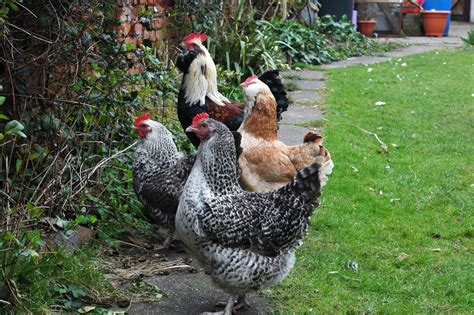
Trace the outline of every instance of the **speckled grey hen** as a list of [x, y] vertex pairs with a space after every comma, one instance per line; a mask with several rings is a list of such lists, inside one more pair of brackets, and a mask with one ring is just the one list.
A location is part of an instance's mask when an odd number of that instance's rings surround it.
[[[314, 164], [300, 171], [290, 183], [278, 190], [262, 193], [255, 193], [242, 190], [238, 182], [238, 171], [235, 166], [236, 160], [234, 140], [230, 131], [225, 125], [203, 115], [195, 118], [191, 126], [187, 128], [187, 132], [194, 132], [201, 141], [198, 151], [196, 161], [183, 191], [176, 215], [176, 236], [183, 242], [190, 253], [199, 261], [215, 282], [219, 286], [231, 295], [224, 312], [229, 314], [243, 306], [248, 306], [244, 298], [247, 293], [276, 284], [288, 275], [295, 262], [295, 250], [300, 244], [309, 224], [309, 220], [320, 194], [319, 164]], [[238, 298], [235, 305], [234, 297]]]
[[133, 161], [133, 172], [134, 186], [136, 193], [141, 201], [147, 209], [146, 215], [155, 223], [159, 225], [164, 226], [170, 230], [167, 238], [164, 243], [164, 247], [168, 246], [173, 234], [175, 225], [174, 220], [180, 197], [185, 183], [196, 159], [195, 155], [180, 157], [176, 146], [173, 141], [172, 134], [160, 123], [150, 119], [150, 114], [145, 114], [137, 118], [133, 127], [136, 130], [140, 137]]

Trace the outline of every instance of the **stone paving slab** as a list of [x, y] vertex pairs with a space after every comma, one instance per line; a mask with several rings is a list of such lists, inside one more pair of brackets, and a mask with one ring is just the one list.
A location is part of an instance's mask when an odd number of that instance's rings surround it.
[[321, 110], [316, 106], [306, 106], [300, 105], [302, 106], [296, 106], [287, 111], [282, 114], [282, 119], [279, 124], [297, 124], [313, 120], [318, 120], [322, 118], [323, 114]]
[[288, 124], [280, 124], [278, 132], [278, 137], [280, 141], [281, 141], [287, 145], [297, 145], [303, 143], [304, 136], [305, 136], [307, 132], [314, 129]]
[[292, 83], [296, 85], [298, 90], [313, 91], [321, 88], [325, 86], [325, 82], [320, 80], [286, 80], [285, 83]]
[[[132, 303], [127, 313], [130, 314], [158, 314], [162, 315], [173, 314], [200, 314], [204, 312], [219, 311], [224, 310], [215, 307], [216, 302], [227, 302], [229, 296], [222, 290], [214, 286], [209, 276], [201, 272], [197, 273], [178, 273], [165, 276], [152, 277], [145, 280], [148, 284], [157, 286], [164, 295], [158, 302], [148, 303]], [[248, 310], [239, 310], [238, 315], [271, 314], [271, 307], [268, 301], [262, 296], [258, 294], [249, 294], [247, 300], [251, 306]]]
[[[302, 101], [314, 101], [315, 103], [321, 100], [321, 95], [315, 92], [311, 91], [292, 91], [294, 92], [289, 92], [288, 94], [295, 102]], [[289, 106], [298, 106], [297, 104], [293, 104]]]
[[323, 80], [324, 78], [324, 72], [320, 71], [304, 70], [291, 70], [287, 71], [281, 72], [282, 77], [297, 80]]

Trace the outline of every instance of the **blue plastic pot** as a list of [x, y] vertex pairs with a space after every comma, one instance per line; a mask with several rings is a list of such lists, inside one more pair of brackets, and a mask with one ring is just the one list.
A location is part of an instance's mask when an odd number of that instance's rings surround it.
[[[436, 10], [450, 11], [451, 9], [451, 0], [426, 0], [425, 4], [423, 6], [424, 10], [428, 11], [433, 9]], [[451, 14], [449, 14], [447, 20], [445, 29], [444, 34], [444, 36], [448, 36], [449, 31]]]

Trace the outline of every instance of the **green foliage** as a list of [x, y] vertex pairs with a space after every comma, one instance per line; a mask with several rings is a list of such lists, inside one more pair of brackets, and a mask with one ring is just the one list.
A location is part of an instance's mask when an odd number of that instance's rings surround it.
[[474, 45], [474, 30], [470, 30], [468, 33], [466, 38], [462, 37], [461, 38], [465, 43], [465, 44], [469, 46], [469, 45], [472, 46]]
[[376, 43], [355, 31], [352, 23], [346, 19], [336, 21], [330, 16], [326, 16], [317, 20], [314, 24], [307, 26], [293, 20], [272, 23], [264, 21], [256, 22], [260, 27], [260, 31], [271, 39], [270, 40], [279, 44], [279, 49], [284, 52], [289, 62], [300, 62], [317, 65], [354, 56], [370, 53], [377, 48]]
[[296, 62], [317, 65], [354, 56], [371, 53], [381, 48], [385, 48], [355, 31], [352, 23], [346, 19], [335, 21], [331, 16], [325, 16], [312, 25], [304, 25], [295, 20], [289, 20], [285, 22], [273, 21], [255, 20], [256, 12], [253, 7], [245, 5], [245, 1], [240, 0], [232, 17], [225, 17], [221, 9], [210, 11], [194, 7], [192, 11], [195, 18], [192, 30], [205, 32], [208, 36], [207, 47], [217, 64], [221, 66], [220, 74], [225, 72], [233, 74], [232, 82], [236, 85], [242, 81], [250, 74], [260, 74], [269, 69], [287, 69], [289, 64]]
[[14, 2], [17, 2], [13, 0], [0, 0], [0, 23], [3, 22], [1, 19], [7, 19], [9, 14], [10, 10], [14, 11], [18, 11], [19, 9], [18, 5]]
[[[321, 206], [314, 211], [310, 231], [299, 251], [295, 268], [286, 280], [270, 293], [281, 308], [281, 313], [312, 314], [353, 314], [372, 313], [377, 314], [470, 313], [474, 306], [472, 281], [473, 213], [474, 196], [472, 184], [474, 180], [473, 148], [465, 143], [472, 133], [473, 102], [472, 85], [458, 83], [474, 81], [474, 71], [465, 71], [473, 68], [471, 51], [461, 50], [455, 51], [438, 51], [372, 65], [369, 73], [367, 65], [329, 70], [327, 86], [329, 93], [325, 106], [325, 145], [330, 150], [335, 166], [322, 193]], [[373, 132], [388, 145], [388, 153], [382, 153], [380, 144], [372, 134], [367, 134], [363, 130]], [[349, 268], [350, 261], [359, 264], [359, 271]], [[377, 101], [384, 101], [386, 105], [376, 106]]]
[[75, 311], [92, 302], [106, 301], [112, 296], [108, 295], [98, 295], [98, 289], [102, 292], [111, 291], [110, 286], [104, 279], [99, 269], [94, 266], [97, 250], [91, 248], [84, 250], [77, 250], [73, 255], [59, 247], [52, 251], [42, 239], [41, 230], [24, 231], [19, 234], [10, 231], [0, 236], [0, 259], [2, 263], [2, 272], [0, 284], [0, 299], [17, 305], [16, 309], [5, 307], [2, 311], [9, 312], [16, 310], [15, 313], [49, 313], [51, 307], [50, 302], [54, 301], [56, 311]]
[[[0, 233], [2, 237], [0, 249], [0, 263], [3, 273], [0, 279], [0, 299], [8, 301], [20, 309], [24, 306], [43, 311], [51, 304], [60, 304], [67, 310], [78, 309], [77, 300], [84, 300], [76, 286], [87, 292], [86, 287], [101, 283], [99, 270], [91, 270], [89, 278], [86, 269], [90, 268], [95, 256], [84, 259], [72, 272], [72, 262], [82, 255], [63, 253], [61, 248], [56, 252], [39, 253], [44, 241], [52, 238], [43, 222], [57, 217], [66, 230], [80, 224], [99, 229], [99, 238], [110, 244], [124, 232], [152, 233], [153, 226], [147, 222], [143, 209], [133, 190], [131, 167], [133, 144], [137, 136], [130, 128], [135, 118], [144, 111], [152, 111], [155, 119], [161, 121], [173, 130], [179, 148], [190, 150], [190, 145], [175, 119], [173, 104], [176, 96], [178, 75], [170, 65], [164, 49], [144, 47], [135, 48], [125, 42], [124, 38], [112, 31], [116, 24], [114, 8], [117, 1], [92, 1], [80, 4], [73, 0], [59, 3], [55, 1], [48, 3], [29, 1], [23, 5], [29, 9], [8, 13], [9, 23], [16, 26], [2, 25], [7, 31], [2, 42], [2, 56], [13, 75], [1, 77], [0, 116], [0, 178], [1, 186]], [[142, 11], [137, 19], [149, 18], [150, 11]], [[42, 40], [33, 40], [29, 33], [33, 33]], [[19, 52], [13, 58], [9, 51]], [[33, 20], [30, 11], [38, 17]], [[40, 276], [52, 278], [39, 280]], [[82, 270], [85, 276], [79, 277]], [[63, 273], [72, 273], [72, 277]]]

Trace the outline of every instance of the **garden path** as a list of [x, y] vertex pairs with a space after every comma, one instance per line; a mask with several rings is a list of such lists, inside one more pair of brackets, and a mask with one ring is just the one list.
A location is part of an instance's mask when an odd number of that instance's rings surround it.
[[[324, 94], [325, 82], [325, 70], [359, 64], [371, 64], [405, 56], [437, 49], [457, 47], [463, 45], [460, 36], [465, 36], [469, 29], [474, 28], [473, 24], [452, 22], [451, 27], [451, 37], [439, 38], [411, 37], [406, 39], [395, 38], [390, 40], [396, 40], [409, 45], [409, 46], [377, 56], [362, 56], [322, 66], [317, 70], [295, 70], [284, 72], [285, 83], [291, 82], [290, 86], [295, 88], [289, 94], [294, 103], [289, 108], [280, 124], [279, 133], [280, 139], [288, 145], [292, 145], [301, 143], [306, 132], [312, 128], [304, 126], [305, 122], [321, 120], [324, 114], [324, 110], [321, 105]], [[181, 271], [159, 276], [145, 278], [144, 281], [159, 288], [165, 294], [159, 301], [150, 303], [132, 303], [128, 310], [128, 314], [198, 314], [205, 311], [212, 311], [216, 302], [227, 300], [227, 296], [224, 292], [213, 285], [208, 276], [202, 272], [192, 273]], [[261, 294], [249, 295], [249, 301], [252, 307], [248, 310], [239, 311], [239, 315], [254, 314], [264, 314], [271, 313], [271, 306], [268, 300]], [[377, 39], [383, 41], [388, 39]]]

